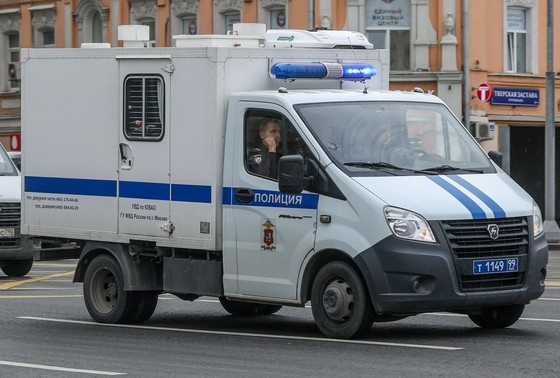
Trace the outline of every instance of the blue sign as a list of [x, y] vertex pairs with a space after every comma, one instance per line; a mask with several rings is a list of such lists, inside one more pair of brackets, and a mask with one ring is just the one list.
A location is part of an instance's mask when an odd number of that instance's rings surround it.
[[494, 87], [494, 91], [493, 95], [491, 99], [491, 104], [496, 105], [525, 106], [539, 106], [540, 93], [538, 89], [516, 88], [498, 87]]

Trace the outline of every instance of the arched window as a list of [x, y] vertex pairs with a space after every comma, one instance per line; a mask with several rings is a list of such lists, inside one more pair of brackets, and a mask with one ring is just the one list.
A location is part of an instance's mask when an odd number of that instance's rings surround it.
[[187, 1], [173, 2], [172, 1], [171, 8], [172, 17], [171, 22], [172, 34], [175, 35], [181, 34], [182, 35], [194, 35], [199, 34], [199, 22], [198, 20], [199, 4], [197, 0], [185, 0]]
[[156, 2], [148, 2], [136, 0], [129, 0], [131, 5], [130, 12], [130, 18], [132, 24], [149, 26], [149, 32], [150, 44], [152, 47], [156, 47], [157, 35], [157, 24], [156, 20], [157, 16], [157, 9]]
[[289, 2], [286, 0], [259, 0], [258, 18], [259, 22], [267, 25], [267, 29], [287, 29], [289, 22], [288, 14]]
[[74, 14], [78, 29], [79, 43], [100, 43], [106, 41], [107, 31], [108, 8], [104, 6], [100, 0], [80, 0], [76, 8]]
[[214, 34], [227, 34], [227, 32], [233, 30], [233, 24], [242, 22], [243, 18], [242, 9], [243, 11], [243, 4], [242, 0], [231, 0], [227, 1], [219, 0], [213, 0], [214, 8]]
[[33, 39], [33, 47], [55, 47], [55, 33], [56, 19], [55, 4], [50, 5], [43, 5], [33, 6], [29, 8], [32, 15]]
[[96, 43], [100, 43], [103, 42], [103, 28], [102, 23], [101, 16], [98, 11], [93, 14], [91, 25], [92, 29], [92, 42]]

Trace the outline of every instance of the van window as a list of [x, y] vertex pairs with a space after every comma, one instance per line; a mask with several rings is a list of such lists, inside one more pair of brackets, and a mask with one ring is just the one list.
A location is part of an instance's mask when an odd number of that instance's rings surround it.
[[162, 139], [164, 132], [164, 84], [163, 79], [159, 76], [129, 76], [125, 79], [124, 88], [124, 103], [125, 107], [124, 116], [124, 134], [127, 139], [134, 140], [156, 141]]
[[445, 106], [435, 103], [403, 102], [372, 102], [349, 102], [297, 105], [296, 109], [306, 124], [316, 136], [325, 151], [336, 164], [352, 176], [407, 175], [445, 173], [451, 174], [464, 173], [489, 173], [495, 171], [488, 158], [464, 127]]
[[[245, 156], [246, 168], [248, 172], [276, 180], [277, 178], [277, 164], [280, 157], [286, 155], [299, 153], [302, 154], [305, 148], [305, 144], [302, 139], [289, 120], [280, 113], [268, 110], [259, 110], [255, 109], [247, 112], [245, 116]], [[272, 138], [276, 139], [276, 144], [275, 148], [276, 152], [270, 153], [265, 138]]]

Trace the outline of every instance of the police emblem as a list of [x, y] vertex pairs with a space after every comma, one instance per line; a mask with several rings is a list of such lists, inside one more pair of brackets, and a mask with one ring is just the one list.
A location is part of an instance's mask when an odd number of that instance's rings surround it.
[[266, 219], [262, 225], [262, 237], [261, 250], [268, 250], [272, 251], [276, 249], [275, 230], [275, 225], [270, 219]]
[[262, 155], [258, 154], [257, 155], [253, 155], [255, 156], [253, 157], [256, 164], [261, 164], [262, 160]]

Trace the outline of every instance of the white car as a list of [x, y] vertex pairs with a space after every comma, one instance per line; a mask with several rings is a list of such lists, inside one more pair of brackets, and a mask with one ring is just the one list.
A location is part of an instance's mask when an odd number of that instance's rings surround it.
[[21, 212], [21, 178], [20, 173], [12, 160], [5, 151], [0, 143], [0, 268], [7, 276], [18, 277], [26, 275], [30, 270], [32, 266], [35, 253], [33, 244], [30, 239], [20, 234]]
[[21, 152], [19, 151], [10, 151], [9, 150], [8, 155], [20, 171], [21, 171]]

